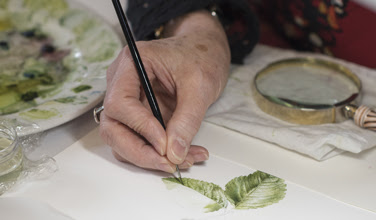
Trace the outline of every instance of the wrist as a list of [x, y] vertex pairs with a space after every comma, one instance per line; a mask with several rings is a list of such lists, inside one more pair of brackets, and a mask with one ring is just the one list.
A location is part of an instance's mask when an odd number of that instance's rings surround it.
[[164, 26], [163, 35], [164, 38], [175, 37], [188, 37], [192, 41], [199, 43], [205, 44], [209, 46], [219, 54], [223, 55], [225, 58], [225, 62], [227, 59], [230, 63], [231, 55], [230, 48], [226, 34], [222, 25], [217, 17], [212, 15], [208, 10], [198, 10], [200, 11], [195, 11], [171, 20]]
[[[165, 38], [175, 36], [184, 35], [196, 32], [198, 33], [202, 32], [210, 32], [217, 35], [220, 38], [227, 41], [227, 38], [223, 28], [218, 18], [214, 12], [210, 12], [206, 10], [198, 10], [200, 11], [195, 11], [171, 20], [163, 27], [163, 37]], [[160, 28], [159, 31], [162, 31]]]

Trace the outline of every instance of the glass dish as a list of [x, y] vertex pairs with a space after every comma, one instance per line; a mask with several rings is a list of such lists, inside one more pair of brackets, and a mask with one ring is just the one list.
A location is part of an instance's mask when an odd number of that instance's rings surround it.
[[[22, 170], [23, 154], [22, 149], [18, 143], [18, 137], [16, 132], [14, 128], [2, 121], [0, 124], [0, 185], [3, 187], [0, 187], [2, 189], [5, 185], [16, 181]], [[1, 194], [1, 189], [0, 191], [0, 196]]]

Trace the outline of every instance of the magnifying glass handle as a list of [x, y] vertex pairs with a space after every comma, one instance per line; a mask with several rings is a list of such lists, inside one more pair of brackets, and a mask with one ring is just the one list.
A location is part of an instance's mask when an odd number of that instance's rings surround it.
[[343, 112], [346, 118], [350, 118], [354, 120], [355, 124], [359, 126], [360, 127], [375, 131], [376, 131], [376, 112], [370, 108], [366, 106], [362, 105], [363, 106], [358, 107], [354, 105], [348, 105], [344, 107]]

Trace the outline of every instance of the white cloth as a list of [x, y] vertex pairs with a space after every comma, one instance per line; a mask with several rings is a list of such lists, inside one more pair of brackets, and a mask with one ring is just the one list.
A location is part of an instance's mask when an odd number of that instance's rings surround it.
[[301, 125], [291, 124], [270, 116], [259, 109], [252, 97], [251, 84], [256, 73], [270, 63], [279, 60], [287, 58], [312, 56], [330, 60], [344, 65], [355, 73], [361, 79], [363, 87], [362, 92], [363, 96], [362, 103], [374, 109], [376, 93], [376, 71], [371, 69], [341, 60], [332, 58], [322, 55], [278, 49], [259, 44], [252, 53], [245, 60], [245, 64], [241, 66], [233, 66], [228, 83], [220, 99], [209, 108], [205, 120], [212, 123], [273, 143], [286, 148], [309, 156], [319, 160], [324, 160], [346, 151], [357, 153], [376, 146], [376, 132], [369, 131], [356, 126], [352, 120], [348, 120], [344, 122], [335, 124], [309, 125]]

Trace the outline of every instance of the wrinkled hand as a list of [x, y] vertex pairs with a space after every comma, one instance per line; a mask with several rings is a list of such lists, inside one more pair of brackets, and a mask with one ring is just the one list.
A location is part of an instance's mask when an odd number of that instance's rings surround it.
[[[203, 19], [213, 19], [203, 12], [197, 12], [184, 20], [174, 23], [170, 37], [159, 40], [144, 42], [137, 42], [137, 46], [156, 97], [166, 126], [166, 132], [152, 113], [141, 84], [129, 49], [125, 47], [107, 71], [107, 91], [104, 103], [105, 110], [101, 113], [100, 133], [103, 139], [113, 150], [115, 157], [119, 160], [131, 163], [143, 168], [160, 170], [171, 173], [175, 172], [175, 164], [179, 164], [179, 168], [183, 169], [188, 168], [197, 162], [207, 160], [209, 155], [207, 150], [200, 146], [191, 145], [192, 140], [197, 132], [208, 108], [219, 96], [223, 90], [227, 80], [230, 57], [227, 41], [222, 29], [218, 30], [218, 23], [214, 23], [213, 30], [204, 26], [202, 27], [186, 21], [200, 15]], [[207, 22], [217, 22], [211, 20]]]

